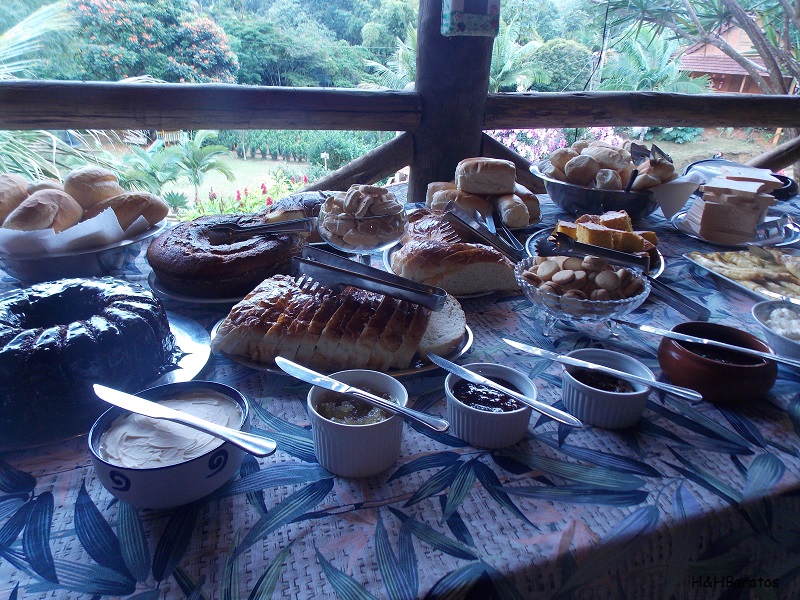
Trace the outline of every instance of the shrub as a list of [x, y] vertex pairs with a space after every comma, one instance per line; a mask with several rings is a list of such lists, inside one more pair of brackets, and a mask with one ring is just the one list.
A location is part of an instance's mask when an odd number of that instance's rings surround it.
[[702, 128], [686, 127], [677, 127], [661, 128], [657, 127], [655, 128], [650, 128], [645, 135], [645, 139], [652, 140], [669, 141], [677, 144], [681, 144], [691, 142], [700, 139], [704, 130]]

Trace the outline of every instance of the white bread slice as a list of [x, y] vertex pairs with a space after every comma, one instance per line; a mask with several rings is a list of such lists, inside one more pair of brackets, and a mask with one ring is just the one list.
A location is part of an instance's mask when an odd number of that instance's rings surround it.
[[354, 296], [357, 290], [348, 286], [342, 293], [343, 300], [341, 305], [332, 316], [322, 331], [318, 340], [310, 363], [324, 369], [331, 362], [335, 355], [335, 351], [344, 332], [346, 325], [362, 304]]
[[308, 330], [298, 346], [294, 361], [307, 366], [311, 364], [311, 360], [322, 332], [332, 316], [338, 310], [342, 303], [342, 295], [330, 293], [329, 295], [323, 297], [321, 304], [314, 314], [308, 326]]
[[776, 178], [769, 169], [765, 169], [750, 167], [723, 166], [720, 173], [727, 179], [745, 181], [758, 181], [763, 183], [761, 190], [766, 192], [770, 192], [783, 186], [783, 182]]
[[751, 197], [756, 195], [764, 190], [764, 182], [760, 181], [748, 181], [734, 180], [721, 177], [715, 177], [701, 187], [704, 192], [713, 192], [719, 195], [724, 194], [734, 194], [738, 196]]
[[427, 327], [420, 343], [418, 352], [421, 358], [425, 359], [429, 352], [445, 357], [459, 347], [466, 330], [466, 319], [464, 311], [456, 298], [448, 294], [444, 308], [439, 311], [431, 312]]
[[760, 219], [760, 211], [732, 205], [705, 201], [701, 199], [695, 199], [687, 214], [687, 222], [703, 239], [713, 242], [724, 244], [735, 244], [744, 243], [752, 240], [755, 234], [755, 227]]

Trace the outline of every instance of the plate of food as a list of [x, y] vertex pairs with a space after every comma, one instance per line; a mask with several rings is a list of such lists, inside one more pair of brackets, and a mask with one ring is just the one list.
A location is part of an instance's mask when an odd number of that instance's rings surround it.
[[[394, 377], [405, 377], [417, 375], [440, 368], [435, 365], [422, 359], [418, 354], [413, 357], [410, 365], [403, 369], [389, 369], [385, 372]], [[232, 355], [221, 351], [214, 351], [217, 355], [222, 356], [240, 365], [256, 370], [281, 375], [287, 374], [272, 362], [266, 363], [253, 361], [241, 356]], [[471, 349], [474, 339], [472, 331], [469, 326], [465, 326], [463, 334], [456, 347], [444, 357], [450, 360], [454, 360], [464, 355]], [[218, 330], [224, 319], [216, 323], [212, 329], [210, 336], [212, 340], [216, 337]]]
[[[756, 234], [751, 238], [747, 240], [747, 234], [736, 234], [735, 238], [727, 238], [723, 237], [711, 239], [704, 237], [693, 224], [686, 210], [681, 210], [671, 218], [671, 223], [675, 229], [691, 238], [719, 246], [734, 248], [745, 248], [750, 245], [763, 246], [781, 246], [790, 245], [800, 241], [800, 225], [790, 215], [772, 212], [768, 213], [768, 220], [756, 225]], [[737, 239], [744, 239], [744, 241], [733, 241]]]
[[[647, 252], [650, 258], [650, 269], [648, 273], [653, 279], [657, 278], [664, 272], [666, 264], [663, 256], [657, 246], [653, 245]], [[554, 233], [555, 229], [543, 229], [529, 236], [525, 243], [525, 248], [528, 256], [536, 256], [536, 245], [540, 240], [545, 239]]]
[[784, 248], [754, 246], [747, 250], [703, 253], [698, 251], [688, 253], [683, 256], [698, 266], [744, 291], [769, 299], [786, 298], [793, 302], [800, 302], [800, 250]]

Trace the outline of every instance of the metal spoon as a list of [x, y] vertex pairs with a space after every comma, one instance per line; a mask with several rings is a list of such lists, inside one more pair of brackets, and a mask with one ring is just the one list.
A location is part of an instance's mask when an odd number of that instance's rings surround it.
[[510, 339], [503, 338], [504, 342], [518, 349], [559, 363], [583, 368], [612, 375], [623, 380], [640, 383], [649, 387], [659, 389], [695, 402], [704, 400], [702, 395], [693, 390], [657, 381], [594, 363], [558, 354]]
[[96, 395], [103, 400], [128, 411], [154, 418], [167, 420], [184, 425], [203, 432], [228, 442], [255, 456], [264, 457], [274, 453], [277, 447], [275, 441], [258, 435], [229, 428], [195, 416], [185, 412], [179, 411], [155, 402], [98, 384], [94, 384], [93, 388]]

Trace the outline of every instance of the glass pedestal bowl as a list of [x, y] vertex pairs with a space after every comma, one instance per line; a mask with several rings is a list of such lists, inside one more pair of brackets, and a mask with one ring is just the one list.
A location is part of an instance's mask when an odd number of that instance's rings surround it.
[[515, 271], [516, 279], [525, 295], [537, 310], [543, 311], [545, 316], [543, 328], [544, 335], [552, 336], [559, 321], [565, 321], [575, 323], [608, 323], [611, 319], [620, 318], [638, 308], [648, 297], [650, 290], [650, 285], [647, 278], [641, 278], [643, 285], [643, 290], [634, 296], [618, 300], [595, 300], [566, 297], [543, 291], [528, 281], [523, 275], [525, 271], [536, 263], [536, 257], [528, 257], [516, 264]]
[[331, 246], [345, 253], [357, 255], [361, 262], [369, 263], [368, 255], [372, 253], [382, 251], [393, 246], [403, 238], [408, 221], [407, 215], [403, 206], [398, 203], [398, 209], [388, 214], [359, 217], [348, 213], [334, 213], [326, 212], [324, 205], [319, 214], [318, 221], [318, 230], [321, 238]]

